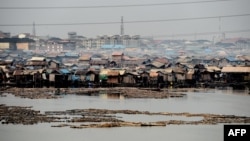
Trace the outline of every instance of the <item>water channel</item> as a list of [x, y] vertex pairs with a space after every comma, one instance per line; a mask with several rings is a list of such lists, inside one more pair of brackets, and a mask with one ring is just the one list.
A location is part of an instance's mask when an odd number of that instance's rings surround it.
[[[117, 97], [111, 96], [104, 94], [91, 96], [69, 95], [62, 95], [62, 97], [57, 99], [32, 99], [16, 97], [10, 94], [5, 94], [5, 97], [0, 97], [0, 104], [5, 104], [9, 106], [32, 106], [32, 109], [39, 110], [43, 113], [46, 111], [61, 111], [75, 109], [86, 109], [91, 108], [117, 110], [134, 110], [154, 112], [179, 112], [200, 113], [223, 114], [227, 115], [250, 116], [250, 95], [248, 94], [248, 90], [239, 90], [225, 89], [221, 90], [217, 89], [200, 89], [202, 90], [190, 91], [185, 91], [186, 96], [183, 97], [163, 99], [127, 99], [121, 96]], [[50, 126], [54, 123], [40, 123], [33, 125], [24, 125], [0, 124], [0, 140], [7, 141], [19, 140], [32, 141], [56, 140], [65, 141], [71, 140], [74, 141], [100, 141], [98, 140], [121, 141], [133, 140], [142, 141], [150, 141], [154, 140], [161, 141], [171, 140], [178, 141], [194, 141], [198, 140], [209, 141], [223, 141], [223, 124], [211, 125], [168, 125], [164, 127], [126, 127], [104, 128], [89, 128], [83, 129], [61, 128], [55, 128]], [[118, 114], [117, 116], [122, 119], [128, 121], [144, 121], [175, 120], [185, 120], [190, 121], [199, 119], [201, 117], [181, 117], [175, 116], [171, 117], [159, 116], [131, 115]]]

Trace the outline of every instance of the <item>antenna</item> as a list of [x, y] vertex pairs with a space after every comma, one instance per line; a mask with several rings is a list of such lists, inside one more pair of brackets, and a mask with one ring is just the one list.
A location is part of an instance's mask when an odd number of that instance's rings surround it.
[[121, 27], [120, 31], [121, 29], [120, 34], [123, 35], [124, 35], [124, 29], [123, 16], [121, 18]]
[[33, 31], [33, 36], [36, 36], [35, 23], [34, 21], [33, 23], [33, 29], [32, 33]]
[[221, 17], [219, 17], [219, 34], [221, 34]]

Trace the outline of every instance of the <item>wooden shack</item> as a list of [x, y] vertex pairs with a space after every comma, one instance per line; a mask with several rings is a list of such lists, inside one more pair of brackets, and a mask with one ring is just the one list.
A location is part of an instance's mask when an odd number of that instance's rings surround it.
[[237, 66], [235, 67], [223, 67], [221, 71], [222, 73], [226, 74], [226, 78], [227, 82], [243, 82], [250, 81], [250, 67], [245, 67]]
[[165, 73], [164, 77], [164, 81], [167, 82], [172, 82], [176, 79], [173, 78], [175, 78], [173, 73], [173, 69], [171, 68], [168, 68], [164, 69], [164, 75]]
[[123, 59], [124, 53], [122, 52], [116, 51], [112, 53], [112, 61], [116, 63], [115, 64], [119, 67], [121, 67], [123, 63]]
[[91, 55], [89, 54], [85, 54], [81, 56], [80, 56], [78, 60], [79, 63], [84, 64], [89, 64], [89, 63], [91, 59]]
[[42, 80], [42, 72], [45, 70], [41, 69], [38, 69], [40, 70], [15, 70], [13, 73], [14, 79], [18, 87], [20, 86], [25, 87], [34, 87], [41, 86]]
[[45, 57], [33, 57], [27, 61], [25, 65], [27, 67], [32, 67], [34, 69], [42, 69], [46, 67], [47, 67], [48, 62], [47, 64]]
[[186, 70], [185, 72], [184, 68], [176, 67], [172, 69], [174, 70], [173, 71], [175, 79], [177, 82], [182, 82], [186, 80]]
[[126, 72], [123, 77], [123, 81], [121, 81], [125, 84], [136, 84], [138, 80], [137, 77], [138, 79], [139, 74], [136, 72]]
[[140, 74], [141, 82], [143, 87], [145, 87], [149, 86], [150, 75], [149, 77], [149, 75], [150, 73], [146, 71], [142, 71]]
[[120, 81], [120, 79], [119, 75], [120, 77], [119, 71], [115, 70], [109, 70], [107, 74], [108, 79], [107, 82], [107, 83], [112, 84], [118, 84]]
[[156, 71], [150, 71], [149, 76], [149, 80], [151, 84], [157, 84], [158, 76], [158, 72]]

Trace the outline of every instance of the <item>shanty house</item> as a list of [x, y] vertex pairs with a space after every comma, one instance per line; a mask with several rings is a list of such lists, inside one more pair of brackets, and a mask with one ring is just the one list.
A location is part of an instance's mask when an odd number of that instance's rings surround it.
[[138, 82], [138, 78], [139, 74], [136, 72], [126, 72], [123, 77], [123, 81], [122, 82], [127, 85], [132, 84], [136, 84]]
[[156, 84], [157, 83], [158, 73], [156, 72], [150, 71], [149, 75], [150, 77], [150, 81], [148, 81], [152, 84]]
[[165, 73], [164, 77], [163, 77], [165, 82], [171, 82], [175, 81], [175, 77], [173, 71], [173, 69], [171, 68], [166, 68], [164, 71], [164, 75]]
[[108, 75], [109, 69], [101, 69], [99, 75], [99, 79], [101, 83], [102, 84], [106, 83], [108, 80]]
[[98, 77], [99, 74], [100, 73], [94, 70], [90, 69], [86, 72], [86, 76], [85, 80], [88, 82], [97, 83], [99, 80], [99, 75]]
[[112, 84], [118, 84], [120, 81], [120, 75], [118, 70], [109, 70], [107, 74], [108, 78], [107, 83]]
[[115, 62], [117, 66], [122, 66], [123, 58], [124, 55], [123, 52], [121, 52], [115, 51], [117, 52], [113, 52], [112, 55], [112, 61], [114, 61]]
[[235, 66], [237, 67], [223, 67], [221, 71], [221, 72], [226, 74], [226, 78], [227, 82], [243, 82], [250, 81], [250, 67], [239, 67]]
[[[123, 77], [125, 73], [125, 70], [113, 69], [108, 69], [107, 74], [107, 83], [112, 84], [118, 84], [122, 82], [123, 82]], [[103, 69], [101, 72], [103, 73]]]
[[78, 61], [80, 64], [89, 65], [91, 59], [91, 55], [89, 54], [85, 54], [81, 56], [80, 56], [78, 60]]
[[40, 70], [15, 70], [13, 73], [14, 78], [17, 86], [20, 87], [18, 86], [26, 87], [30, 87], [37, 86], [37, 84], [41, 84], [42, 80], [42, 73], [44, 70], [42, 69], [38, 69]]
[[50, 85], [54, 86], [55, 87], [68, 87], [70, 85], [69, 81], [71, 81], [70, 75], [71, 73], [69, 70], [65, 69], [58, 69], [60, 70], [52, 69], [48, 69], [46, 70], [48, 75]]
[[165, 68], [165, 64], [157, 61], [152, 61], [154, 62], [144, 65], [147, 67], [145, 68], [149, 70], [150, 69], [164, 69]]
[[89, 62], [90, 65], [93, 66], [107, 67], [109, 62], [107, 59], [97, 58], [91, 58], [91, 60]]
[[173, 69], [174, 77], [175, 81], [180, 82], [184, 82], [186, 78], [185, 74], [186, 76], [186, 69], [179, 67], [174, 67]]
[[146, 71], [142, 71], [144, 72], [138, 73], [140, 74], [141, 82], [143, 87], [147, 87], [149, 84], [150, 77], [150, 73]]
[[33, 57], [27, 61], [25, 65], [26, 67], [30, 67], [34, 69], [39, 69], [46, 68], [47, 67], [47, 63], [45, 57]]
[[59, 69], [60, 65], [60, 62], [59, 62], [55, 60], [50, 60], [48, 63], [48, 68], [53, 69]]
[[211, 80], [218, 81], [219, 80], [219, 76], [221, 73], [221, 69], [215, 66], [207, 66], [206, 69], [206, 71], [210, 74]]

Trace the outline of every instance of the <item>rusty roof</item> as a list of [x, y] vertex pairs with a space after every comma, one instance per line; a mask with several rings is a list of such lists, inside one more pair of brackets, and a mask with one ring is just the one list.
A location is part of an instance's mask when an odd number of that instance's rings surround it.
[[79, 57], [79, 61], [89, 61], [91, 57], [91, 55], [90, 54], [87, 54], [83, 55]]
[[156, 72], [150, 72], [149, 76], [152, 77], [158, 77], [158, 73]]
[[15, 70], [13, 73], [14, 76], [19, 75], [33, 75], [37, 73], [41, 73], [45, 70], [43, 69], [40, 69], [36, 70]]
[[123, 54], [123, 52], [120, 52], [116, 51], [112, 53], [112, 56], [122, 56]]
[[176, 67], [174, 69], [173, 67], [173, 72], [178, 73], [184, 73], [186, 72], [182, 69], [184, 68]]
[[28, 66], [42, 66], [47, 65], [47, 62], [39, 61], [28, 61], [28, 63], [27, 61], [25, 65]]
[[215, 66], [209, 66], [205, 68], [207, 69], [206, 70], [209, 72], [215, 72], [218, 71], [216, 72], [221, 71], [221, 69]]
[[33, 57], [29, 60], [32, 61], [45, 61], [45, 57]]
[[120, 72], [119, 74], [119, 71], [115, 70], [111, 70], [109, 71], [108, 71], [107, 75], [110, 76], [119, 76]]
[[165, 64], [167, 64], [169, 61], [165, 58], [158, 58], [153, 61], [155, 61]]
[[98, 64], [103, 65], [104, 65], [108, 63], [108, 61], [106, 60], [90, 60], [89, 64], [96, 65], [100, 65]]

